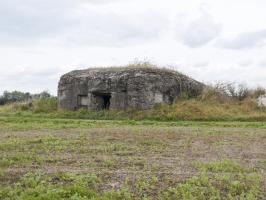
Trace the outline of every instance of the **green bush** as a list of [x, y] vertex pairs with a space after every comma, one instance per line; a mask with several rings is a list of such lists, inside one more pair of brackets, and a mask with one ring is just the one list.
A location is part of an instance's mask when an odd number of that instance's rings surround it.
[[32, 104], [31, 102], [17, 102], [13, 103], [9, 105], [12, 110], [21, 111], [27, 111], [31, 110], [33, 105]]
[[36, 112], [45, 112], [43, 113], [53, 112], [57, 110], [57, 98], [53, 97], [54, 98], [43, 98], [33, 101], [33, 111]]

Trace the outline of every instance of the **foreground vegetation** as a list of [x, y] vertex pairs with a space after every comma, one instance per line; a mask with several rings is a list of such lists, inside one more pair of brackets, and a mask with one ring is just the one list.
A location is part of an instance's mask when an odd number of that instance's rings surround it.
[[224, 128], [214, 127], [183, 127], [149, 126], [125, 124], [121, 127], [101, 127], [51, 130], [36, 130], [20, 131], [0, 130], [0, 199], [186, 199], [190, 200], [195, 199], [205, 200], [212, 199], [264, 199], [266, 182], [265, 178], [266, 162], [265, 148], [266, 144], [265, 129]]
[[253, 169], [245, 168], [231, 161], [223, 161], [219, 162], [213, 162], [201, 165], [200, 174], [185, 181], [163, 189], [157, 192], [156, 189], [160, 183], [158, 177], [154, 176], [150, 178], [139, 178], [134, 184], [133, 189], [129, 189], [131, 187], [126, 181], [120, 190], [112, 190], [104, 192], [101, 192], [102, 182], [95, 174], [85, 174], [67, 173], [47, 174], [39, 172], [35, 173], [29, 173], [23, 176], [17, 183], [10, 187], [3, 187], [0, 192], [0, 197], [3, 199], [85, 199], [104, 199], [108, 200], [125, 199], [155, 199], [218, 199], [249, 199], [249, 200], [262, 198], [261, 184], [262, 176]]
[[103, 120], [142, 120], [165, 121], [243, 121], [266, 121], [266, 111], [265, 107], [259, 107], [255, 99], [247, 99], [243, 101], [230, 101], [222, 103], [215, 100], [182, 99], [171, 105], [157, 105], [153, 108], [148, 110], [132, 110], [122, 111], [114, 110], [90, 111], [86, 110], [70, 111], [57, 110], [57, 101], [54, 97], [53, 99], [43, 99], [37, 100], [30, 104], [26, 103], [15, 103], [3, 106], [0, 106], [0, 116], [5, 117], [14, 117], [18, 116], [29, 117], [35, 117], [69, 119], [80, 119]]

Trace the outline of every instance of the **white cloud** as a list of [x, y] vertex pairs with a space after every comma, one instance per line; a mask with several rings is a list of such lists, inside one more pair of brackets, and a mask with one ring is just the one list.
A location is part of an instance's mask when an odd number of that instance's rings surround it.
[[265, 68], [266, 70], [266, 60], [262, 60], [258, 62], [257, 65], [258, 67]]
[[108, 14], [94, 13], [91, 11], [82, 16], [78, 26], [73, 28], [73, 29], [64, 34], [65, 39], [72, 44], [92, 46], [115, 46], [136, 45], [158, 38], [168, 26], [168, 20], [156, 13], [151, 13], [152, 15], [145, 14], [137, 15], [138, 16], [130, 15], [120, 15], [109, 13]]
[[239, 66], [244, 67], [249, 67], [253, 65], [254, 64], [253, 60], [241, 60], [238, 64]]
[[177, 36], [180, 41], [184, 44], [192, 48], [196, 48], [201, 47], [207, 44], [213, 40], [218, 37], [222, 30], [222, 25], [216, 22], [209, 13], [201, 9], [201, 12], [199, 17], [195, 19], [191, 20], [185, 20], [180, 23], [177, 24]]
[[113, 3], [119, 1], [123, 1], [121, 0], [82, 0], [85, 2], [83, 3], [92, 4], [106, 4]]
[[225, 48], [232, 49], [249, 49], [258, 47], [262, 47], [266, 45], [266, 29], [264, 29], [262, 30], [250, 32], [245, 32], [240, 34], [234, 38], [232, 39], [226, 39], [222, 41], [221, 42], [221, 46]]

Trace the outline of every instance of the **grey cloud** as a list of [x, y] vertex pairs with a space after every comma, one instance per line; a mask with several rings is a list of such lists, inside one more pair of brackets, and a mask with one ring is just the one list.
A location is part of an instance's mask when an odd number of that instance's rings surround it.
[[225, 39], [221, 41], [220, 42], [220, 46], [227, 49], [248, 49], [265, 46], [266, 44], [266, 29], [261, 30], [252, 32], [245, 32], [240, 34], [234, 38], [232, 39]]
[[[37, 68], [39, 67], [14, 67], [9, 70], [6, 70], [1, 74], [0, 79], [1, 83], [0, 94], [5, 90], [14, 90], [14, 89], [22, 91], [37, 91], [39, 92], [49, 88], [53, 94], [57, 94], [55, 89], [58, 81], [61, 74], [63, 74], [63, 70], [59, 68], [55, 67]], [[12, 79], [12, 83], [10, 82]]]
[[42, 0], [37, 1], [31, 0], [26, 0], [22, 2], [18, 0], [10, 0], [8, 1], [0, 1], [0, 39], [5, 43], [12, 43], [19, 44], [24, 42], [27, 43], [33, 40], [38, 39], [45, 37], [54, 37], [59, 32], [64, 30], [64, 28], [73, 23], [73, 17], [71, 12], [73, 12], [77, 6], [73, 1], [69, 0], [46, 1]]
[[105, 4], [117, 2], [121, 1], [123, 0], [88, 0], [84, 3], [91, 4]]
[[[58, 44], [62, 44], [69, 43], [73, 45], [104, 46], [114, 45], [119, 46], [124, 44], [126, 45], [145, 41], [148, 39], [154, 39], [159, 35], [167, 24], [167, 19], [156, 13], [148, 13], [141, 15], [119, 15], [112, 13], [104, 13], [98, 12], [94, 9], [90, 9], [84, 10], [84, 4], [93, 3], [97, 1], [73, 0], [59, 0], [55, 1], [51, 0], [26, 0], [22, 2], [18, 0], [10, 0], [8, 1], [0, 1], [0, 40], [3, 45], [29, 45], [43, 41], [52, 41]], [[101, 3], [107, 3], [109, 0], [102, 0]]]
[[66, 39], [73, 44], [93, 46], [118, 46], [138, 44], [144, 42], [157, 38], [158, 38], [167, 27], [168, 23], [167, 19], [156, 13], [152, 13], [151, 15], [144, 14], [140, 15], [129, 15], [105, 14], [90, 12], [85, 15], [81, 19], [78, 29], [73, 29], [66, 33], [65, 36]]
[[207, 13], [202, 11], [201, 15], [199, 18], [189, 22], [180, 27], [177, 28], [177, 32], [178, 38], [184, 44], [192, 48], [202, 47], [203, 46], [207, 44], [213, 40], [218, 37], [222, 30], [222, 25], [214, 21], [211, 16]]
[[257, 64], [259, 67], [266, 68], [266, 60], [261, 60], [263, 61], [258, 62], [258, 64]]
[[[12, 67], [12, 69], [3, 71], [0, 77], [2, 78], [15, 80], [24, 79], [28, 79], [24, 77], [36, 77], [37, 79], [41, 77], [52, 77], [61, 73], [62, 73], [62, 69], [55, 67], [47, 67], [43, 68], [35, 67], [31, 66], [33, 67]], [[4, 68], [5, 67], [0, 67], [0, 68]]]
[[204, 61], [200, 62], [193, 64], [193, 67], [196, 68], [205, 68], [209, 66], [209, 61]]
[[242, 60], [244, 61], [240, 61], [238, 64], [239, 66], [244, 67], [249, 67], [253, 65], [254, 64], [253, 60]]

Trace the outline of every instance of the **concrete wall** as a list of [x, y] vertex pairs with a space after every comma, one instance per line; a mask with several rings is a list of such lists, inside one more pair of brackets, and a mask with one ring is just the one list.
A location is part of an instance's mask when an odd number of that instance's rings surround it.
[[104, 101], [101, 95], [110, 95], [110, 109], [144, 109], [151, 108], [156, 103], [162, 103], [171, 104], [184, 92], [191, 96], [196, 96], [203, 89], [204, 85], [181, 74], [172, 71], [152, 69], [124, 69], [119, 70], [107, 69], [100, 69], [77, 71], [72, 72], [62, 76], [59, 83], [58, 90], [59, 108], [74, 110], [80, 108], [78, 95], [87, 95], [88, 109], [98, 110], [101, 109]]

